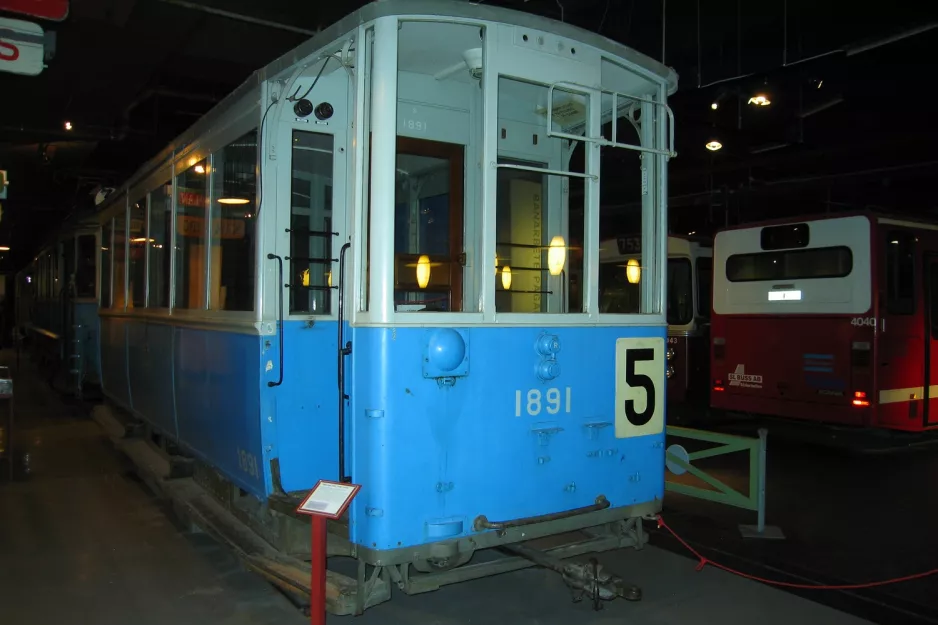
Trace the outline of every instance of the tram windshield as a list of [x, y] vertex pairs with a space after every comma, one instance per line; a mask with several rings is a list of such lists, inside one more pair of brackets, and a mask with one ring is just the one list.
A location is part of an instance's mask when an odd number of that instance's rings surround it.
[[[599, 249], [587, 234], [595, 219], [601, 229], [614, 227], [610, 217], [599, 214], [599, 186], [604, 160], [621, 166], [610, 151], [621, 151], [633, 158], [630, 184], [640, 199], [626, 219], [646, 236], [655, 237], [662, 199], [639, 190], [652, 187], [664, 162], [650, 156], [664, 153], [671, 120], [664, 107], [657, 114], [663, 86], [637, 70], [630, 61], [557, 36], [550, 54], [541, 49], [546, 33], [518, 28], [514, 47], [502, 32], [487, 25], [400, 19], [393, 29], [375, 28], [369, 67], [370, 90], [361, 140], [369, 154], [362, 165], [364, 223], [358, 245], [364, 270], [360, 307], [386, 320], [397, 313], [484, 313], [463, 321], [493, 319], [498, 315], [597, 315], [599, 286], [586, 267], [598, 261]], [[651, 278], [637, 292], [640, 302], [634, 313], [656, 314], [660, 297], [653, 292], [663, 277], [664, 265], [654, 260], [655, 245], [640, 253]], [[637, 156], [650, 151], [644, 162]]]

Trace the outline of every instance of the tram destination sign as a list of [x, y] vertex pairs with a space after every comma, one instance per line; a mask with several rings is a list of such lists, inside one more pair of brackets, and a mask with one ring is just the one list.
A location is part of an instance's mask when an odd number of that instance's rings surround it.
[[[40, 74], [44, 68], [46, 34], [40, 26], [26, 21], [4, 18], [0, 18], [0, 71], [23, 75], [35, 76]], [[0, 0], [0, 8], [3, 8], [2, 0]]]

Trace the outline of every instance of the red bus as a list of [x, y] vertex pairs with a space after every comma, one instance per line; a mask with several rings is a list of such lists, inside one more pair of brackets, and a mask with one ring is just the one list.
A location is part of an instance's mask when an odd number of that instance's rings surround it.
[[[712, 280], [712, 245], [709, 240], [670, 235], [668, 239], [667, 305], [668, 339], [667, 359], [668, 363], [667, 406], [673, 406], [686, 403], [707, 403], [709, 383], [709, 341], [708, 337]], [[641, 236], [627, 236], [603, 241], [600, 247], [600, 305], [603, 313], [630, 313], [639, 311], [641, 270]], [[669, 409], [668, 415], [675, 414]]]
[[938, 226], [869, 213], [861, 213], [751, 224], [717, 232], [714, 243], [714, 259], [719, 270], [714, 277], [711, 362], [712, 377], [711, 406], [716, 409], [830, 424], [915, 432], [938, 428]]

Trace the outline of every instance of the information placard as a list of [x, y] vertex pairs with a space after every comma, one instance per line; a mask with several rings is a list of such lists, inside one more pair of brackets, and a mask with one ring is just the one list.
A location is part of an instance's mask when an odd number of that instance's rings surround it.
[[297, 513], [336, 519], [341, 517], [361, 487], [361, 485], [349, 484], [324, 480], [320, 480], [313, 488], [297, 509]]

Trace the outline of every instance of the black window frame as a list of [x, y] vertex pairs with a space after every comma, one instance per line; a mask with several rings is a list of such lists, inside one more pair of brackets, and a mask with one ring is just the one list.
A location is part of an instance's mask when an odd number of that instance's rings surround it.
[[807, 223], [795, 223], [775, 226], [767, 226], [762, 228], [760, 232], [760, 248], [765, 251], [774, 251], [798, 248], [806, 248], [810, 242], [810, 229]]
[[[851, 274], [854, 266], [852, 250], [848, 247], [842, 245], [813, 248], [737, 254], [728, 256], [725, 265], [725, 276], [727, 280], [734, 283], [757, 282], [773, 282], [812, 279], [833, 279], [846, 277]], [[846, 251], [849, 261], [848, 269], [844, 272], [818, 275], [800, 274], [793, 274], [774, 276], [739, 279], [734, 279], [731, 274], [735, 259], [758, 257], [776, 257], [781, 258], [802, 255], [816, 254], [835, 250], [840, 251]]]
[[[915, 294], [917, 275], [915, 264], [916, 246], [915, 234], [908, 231], [893, 230], [885, 232], [884, 243], [884, 265], [885, 269], [884, 284], [886, 310], [889, 314], [898, 315], [914, 315], [916, 304], [916, 298]], [[904, 282], [900, 280], [893, 281], [894, 270], [902, 271], [896, 264], [898, 256], [892, 253], [894, 249], [901, 256], [906, 256], [902, 248], [907, 245], [909, 274]], [[893, 285], [899, 283], [897, 288], [904, 292], [898, 293], [893, 291]], [[893, 244], [894, 239], [899, 243]]]

